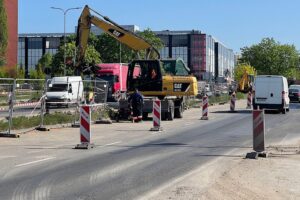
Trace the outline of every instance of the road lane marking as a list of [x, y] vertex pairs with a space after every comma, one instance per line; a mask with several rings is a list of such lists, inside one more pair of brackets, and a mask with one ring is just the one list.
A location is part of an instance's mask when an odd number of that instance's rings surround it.
[[103, 145], [103, 147], [108, 146], [110, 146], [121, 143], [123, 141], [119, 141], [115, 142]]
[[39, 160], [34, 161], [21, 164], [17, 165], [15, 165], [15, 167], [19, 167], [28, 165], [37, 163], [49, 160], [54, 159], [56, 158], [54, 157], [48, 157], [50, 158], [46, 158]]
[[38, 150], [26, 152], [29, 154], [38, 153], [46, 150], [44, 149], [42, 150]]
[[193, 123], [195, 122], [191, 122], [190, 123], [186, 123], [183, 125], [187, 126], [195, 124]]
[[0, 156], [0, 159], [13, 158], [17, 157], [18, 156], [8, 155], [3, 155], [5, 156]]
[[182, 150], [178, 150], [170, 151], [168, 150], [164, 152], [160, 152], [159, 154], [145, 155], [140, 157], [134, 158], [130, 158], [126, 161], [122, 161], [122, 163], [115, 163], [106, 167], [90, 173], [90, 181], [89, 181], [91, 185], [95, 185], [108, 179], [110, 179], [118, 176], [123, 172], [136, 166], [141, 167], [153, 164], [156, 161], [165, 159], [175, 155]]

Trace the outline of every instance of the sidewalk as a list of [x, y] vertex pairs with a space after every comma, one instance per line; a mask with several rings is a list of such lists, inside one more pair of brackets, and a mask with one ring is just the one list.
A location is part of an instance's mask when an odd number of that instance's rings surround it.
[[300, 139], [292, 141], [287, 141], [283, 144], [269, 148], [270, 157], [266, 159], [262, 158], [255, 160], [243, 159], [239, 157], [230, 157], [219, 159], [218, 163], [222, 162], [222, 165], [216, 165], [215, 161], [195, 171], [172, 185], [169, 186], [163, 190], [150, 195], [150, 200], [177, 199], [187, 199], [192, 200], [201, 199], [205, 200], [214, 199], [230, 200], [235, 199], [254, 200], [269, 199], [267, 200], [286, 199], [300, 199], [300, 175], [299, 171], [300, 167]]

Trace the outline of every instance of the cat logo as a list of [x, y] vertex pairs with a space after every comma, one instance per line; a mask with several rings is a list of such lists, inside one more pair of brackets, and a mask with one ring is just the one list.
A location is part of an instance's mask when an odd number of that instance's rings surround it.
[[122, 33], [117, 30], [113, 29], [109, 29], [108, 31], [116, 37], [119, 38], [125, 35], [123, 34], [125, 33]]
[[188, 91], [190, 87], [190, 83], [174, 83], [173, 86], [174, 89], [172, 90], [175, 92], [186, 92]]

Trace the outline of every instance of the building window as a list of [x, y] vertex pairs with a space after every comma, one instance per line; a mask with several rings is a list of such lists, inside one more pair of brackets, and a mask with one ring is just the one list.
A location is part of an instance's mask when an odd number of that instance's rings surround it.
[[25, 66], [25, 38], [19, 38], [18, 41], [18, 66], [23, 68], [24, 70], [25, 68], [24, 69]]
[[29, 38], [28, 41], [28, 70], [33, 69], [35, 69], [35, 67], [37, 64], [40, 58], [42, 57], [43, 53], [43, 49], [42, 38]]

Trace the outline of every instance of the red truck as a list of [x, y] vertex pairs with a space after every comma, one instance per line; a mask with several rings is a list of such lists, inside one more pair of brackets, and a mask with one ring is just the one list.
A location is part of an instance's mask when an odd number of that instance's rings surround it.
[[108, 83], [108, 90], [107, 101], [118, 101], [118, 99], [116, 99], [116, 95], [114, 95], [117, 91], [121, 93], [127, 92], [126, 81], [127, 83], [128, 66], [127, 64], [119, 63], [102, 63], [97, 65], [101, 68], [100, 69], [96, 76], [97, 79], [101, 79], [107, 81]]

